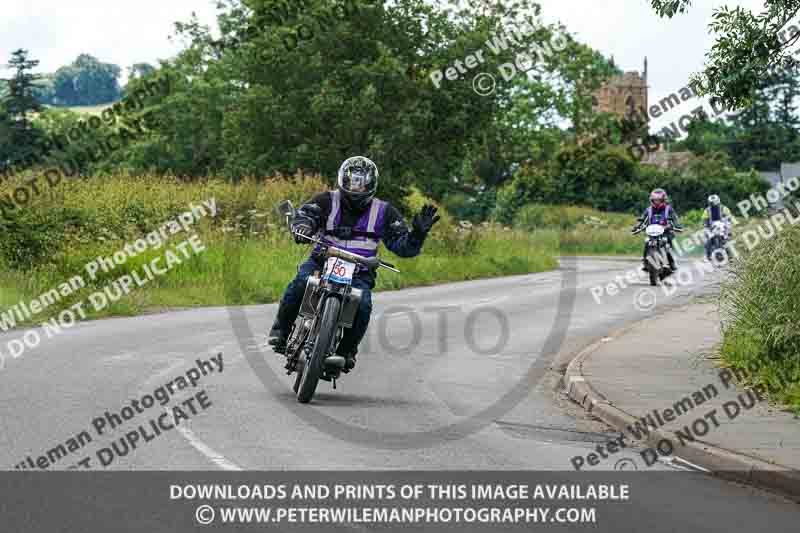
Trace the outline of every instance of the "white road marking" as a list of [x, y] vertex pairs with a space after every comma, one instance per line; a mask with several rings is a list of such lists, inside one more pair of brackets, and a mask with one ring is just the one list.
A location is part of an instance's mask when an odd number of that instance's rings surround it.
[[111, 363], [118, 362], [129, 361], [133, 360], [135, 356], [135, 352], [123, 352], [122, 354], [111, 356], [106, 357], [101, 359], [101, 363]]
[[[188, 443], [205, 457], [213, 464], [223, 470], [230, 471], [243, 471], [244, 469], [226, 458], [199, 439], [187, 425], [180, 425], [176, 424], [175, 427]], [[168, 376], [174, 374], [179, 367], [183, 367], [188, 363], [183, 359], [173, 359], [173, 363], [163, 370], [157, 373], [142, 384], [141, 389], [145, 389]], [[175, 394], [171, 399], [181, 400], [180, 395]], [[210, 354], [212, 355], [221, 351], [222, 346], [215, 346], [221, 349]], [[225, 363], [227, 365], [231, 364], [232, 360], [228, 359]], [[164, 406], [164, 412], [170, 413], [166, 406]]]
[[202, 454], [214, 464], [223, 470], [230, 471], [243, 471], [243, 468], [228, 460], [222, 455], [211, 448], [204, 443], [186, 426], [181, 425], [176, 427], [181, 435], [187, 440], [189, 444]]

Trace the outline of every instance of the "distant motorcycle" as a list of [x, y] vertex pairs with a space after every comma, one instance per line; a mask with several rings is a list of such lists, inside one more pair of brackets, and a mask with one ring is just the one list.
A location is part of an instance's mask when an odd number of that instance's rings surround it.
[[[660, 224], [651, 224], [646, 226], [642, 226], [633, 230], [631, 234], [635, 235], [645, 231], [646, 235], [647, 251], [645, 258], [645, 266], [647, 269], [651, 286], [657, 286], [658, 282], [664, 279], [673, 273], [669, 265], [668, 254], [670, 247], [668, 238], [666, 233], [667, 227]], [[676, 228], [673, 228], [674, 231], [682, 231]]]
[[713, 221], [709, 233], [709, 245], [710, 257], [718, 264], [723, 263], [727, 257], [726, 246], [727, 227], [724, 221]]
[[[344, 328], [351, 328], [362, 298], [362, 290], [352, 287], [353, 277], [359, 267], [374, 269], [381, 267], [400, 273], [394, 265], [382, 261], [375, 257], [367, 258], [329, 245], [318, 239], [301, 235], [311, 243], [318, 245], [324, 260], [323, 270], [309, 277], [298, 317], [289, 336], [285, 353], [287, 360], [286, 366], [287, 374], [297, 373], [293, 388], [299, 402], [304, 403], [310, 402], [315, 392], [319, 380], [331, 381], [334, 389], [346, 362], [344, 357], [336, 354], [336, 349], [343, 336]], [[289, 223], [296, 213], [290, 201], [284, 201], [279, 208]]]

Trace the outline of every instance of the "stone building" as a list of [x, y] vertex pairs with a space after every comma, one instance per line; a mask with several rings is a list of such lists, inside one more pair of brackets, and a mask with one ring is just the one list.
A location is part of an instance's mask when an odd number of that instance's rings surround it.
[[622, 119], [627, 118], [631, 119], [641, 117], [647, 117], [648, 102], [647, 67], [647, 57], [644, 61], [644, 69], [642, 75], [637, 71], [629, 71], [613, 77], [592, 95], [592, 103], [594, 112], [603, 112], [614, 113]]

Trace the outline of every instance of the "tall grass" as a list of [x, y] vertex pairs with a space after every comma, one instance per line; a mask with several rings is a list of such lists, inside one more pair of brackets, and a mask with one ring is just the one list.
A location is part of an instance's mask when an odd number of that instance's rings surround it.
[[[33, 199], [29, 204], [0, 216], [0, 311], [20, 301], [27, 301], [78, 274], [90, 285], [35, 317], [38, 322], [79, 301], [123, 275], [142, 270], [144, 265], [164, 253], [164, 249], [150, 249], [91, 282], [83, 267], [99, 256], [108, 256], [188, 209], [190, 203], [195, 205], [214, 197], [219, 213], [215, 218], [205, 217], [194, 228], [206, 249], [101, 311], [90, 316], [133, 315], [153, 310], [210, 305], [269, 303], [277, 300], [296, 272], [297, 265], [308, 255], [308, 247], [295, 245], [275, 208], [285, 198], [297, 204], [328, 188], [321, 177], [298, 174], [264, 181], [248, 180], [237, 185], [216, 179], [186, 182], [176, 178], [113, 176], [65, 182]], [[403, 274], [382, 271], [378, 279], [377, 290], [542, 271], [557, 266], [558, 242], [550, 235], [536, 235], [489, 225], [475, 227], [460, 225], [445, 213], [442, 221], [436, 225], [424, 247], [421, 257], [399, 260], [383, 249], [381, 255], [399, 266]], [[415, 190], [406, 200], [413, 212], [428, 200]], [[18, 176], [0, 186], [0, 193], [10, 190], [26, 177]], [[169, 246], [173, 247], [190, 236], [184, 232], [172, 236]]]
[[723, 284], [721, 292], [721, 308], [723, 319], [723, 340], [721, 355], [726, 363], [749, 374], [751, 383], [767, 386], [774, 392], [776, 400], [790, 405], [800, 414], [800, 330], [798, 326], [800, 311], [800, 227], [790, 226], [768, 241], [762, 243], [733, 264], [730, 278]]

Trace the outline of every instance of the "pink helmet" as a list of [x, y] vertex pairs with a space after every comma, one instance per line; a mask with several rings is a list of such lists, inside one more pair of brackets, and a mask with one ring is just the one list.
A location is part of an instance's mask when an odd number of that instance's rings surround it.
[[660, 188], [657, 188], [651, 192], [650, 197], [651, 204], [654, 206], [661, 206], [667, 202], [667, 194], [665, 190]]

